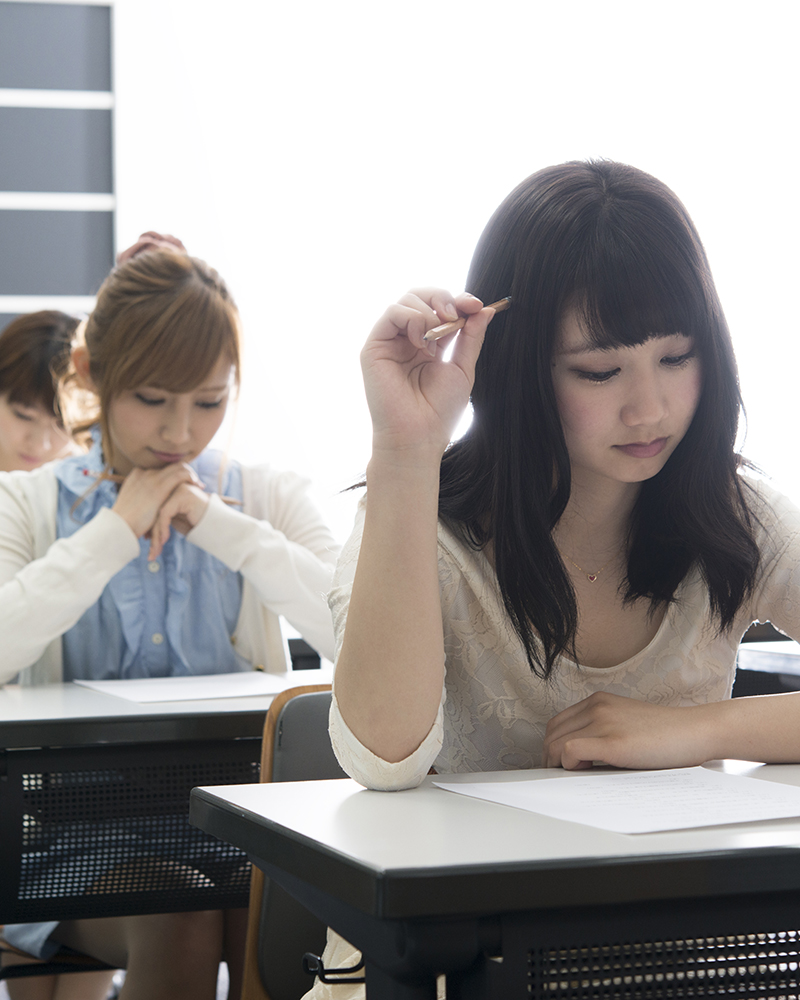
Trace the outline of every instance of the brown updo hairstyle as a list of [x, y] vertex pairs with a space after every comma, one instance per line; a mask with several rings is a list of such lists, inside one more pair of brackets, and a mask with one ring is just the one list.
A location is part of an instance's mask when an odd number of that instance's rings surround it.
[[221, 276], [203, 261], [172, 250], [155, 250], [139, 254], [112, 271], [99, 290], [95, 306], [86, 323], [83, 336], [89, 356], [89, 371], [100, 405], [92, 419], [100, 423], [104, 442], [109, 442], [107, 416], [110, 403], [124, 391], [147, 386], [175, 393], [191, 392], [202, 384], [222, 356], [230, 359], [237, 390], [240, 382], [240, 326], [237, 308]]
[[52, 413], [60, 423], [64, 421], [56, 384], [65, 374], [69, 365], [71, 347], [80, 319], [56, 310], [45, 310], [18, 316], [0, 334], [0, 395], [7, 395], [9, 402], [29, 406], [40, 406], [48, 413]]

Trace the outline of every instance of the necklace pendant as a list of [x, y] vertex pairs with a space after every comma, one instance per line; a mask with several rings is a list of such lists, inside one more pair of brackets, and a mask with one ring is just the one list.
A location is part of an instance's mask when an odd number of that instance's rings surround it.
[[594, 583], [597, 579], [597, 574], [587, 574], [587, 578], [590, 583]]

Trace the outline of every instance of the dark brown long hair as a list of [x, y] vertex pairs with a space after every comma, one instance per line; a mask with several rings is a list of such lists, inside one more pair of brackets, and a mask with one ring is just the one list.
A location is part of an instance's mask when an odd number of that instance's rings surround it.
[[633, 346], [657, 334], [682, 333], [694, 338], [702, 373], [701, 398], [690, 428], [661, 472], [643, 484], [631, 519], [625, 601], [647, 598], [654, 609], [670, 601], [692, 567], [698, 565], [708, 586], [712, 612], [720, 629], [728, 628], [752, 587], [760, 560], [734, 449], [741, 403], [735, 359], [728, 330], [701, 241], [683, 205], [667, 186], [644, 172], [618, 162], [571, 162], [539, 171], [513, 190], [488, 223], [473, 258], [466, 288], [487, 303], [511, 294], [513, 309], [493, 318], [478, 363], [472, 397], [474, 415], [470, 430], [443, 457], [439, 509], [477, 547], [492, 541], [498, 581], [506, 609], [534, 670], [548, 677], [559, 654], [573, 654], [578, 615], [574, 590], [551, 534], [570, 497], [570, 463], [556, 405], [550, 365], [565, 310], [577, 305], [589, 335], [598, 346]]
[[19, 316], [9, 323], [0, 334], [0, 394], [7, 394], [9, 402], [41, 407], [63, 422], [59, 397], [56, 390], [57, 381], [65, 374], [69, 364], [71, 344], [80, 320], [58, 310], [45, 310]]

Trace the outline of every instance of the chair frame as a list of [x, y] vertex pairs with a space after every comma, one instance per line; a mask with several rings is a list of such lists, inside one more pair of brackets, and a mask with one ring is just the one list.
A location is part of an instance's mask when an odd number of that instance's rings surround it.
[[[265, 882], [264, 873], [254, 865], [251, 871], [251, 887], [241, 1000], [272, 1000], [261, 979], [259, 968], [259, 939], [261, 908]], [[298, 695], [331, 691], [331, 684], [316, 684], [293, 687], [277, 695], [271, 704], [266, 716], [262, 740], [261, 773], [261, 782], [272, 782], [274, 755], [278, 721], [285, 704]]]

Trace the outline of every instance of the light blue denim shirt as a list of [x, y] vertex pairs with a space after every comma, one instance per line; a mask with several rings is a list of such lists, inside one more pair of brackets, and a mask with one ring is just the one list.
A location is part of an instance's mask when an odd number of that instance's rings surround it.
[[[157, 561], [147, 561], [149, 541], [140, 539], [140, 554], [112, 578], [97, 601], [63, 637], [64, 680], [173, 676], [232, 672], [252, 669], [252, 665], [236, 653], [231, 641], [240, 611], [243, 578], [174, 530]], [[97, 434], [90, 453], [62, 460], [58, 469], [57, 537], [67, 537], [96, 515], [101, 507], [112, 507], [119, 488], [107, 479], [90, 488], [105, 466]], [[219, 491], [220, 452], [205, 450], [192, 465], [209, 492]], [[224, 471], [221, 493], [242, 500], [242, 475], [240, 466], [232, 461]]]

